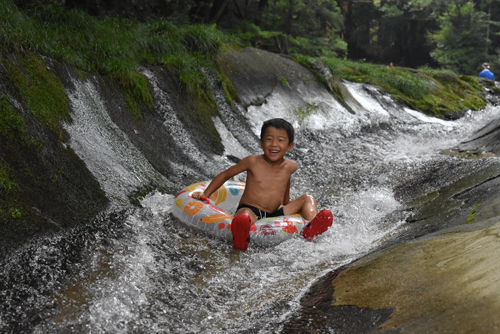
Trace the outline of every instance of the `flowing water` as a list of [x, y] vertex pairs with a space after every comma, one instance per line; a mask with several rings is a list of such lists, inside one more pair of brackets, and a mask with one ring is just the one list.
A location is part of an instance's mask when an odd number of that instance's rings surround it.
[[[497, 111], [493, 108], [469, 113], [458, 121], [437, 120], [393, 104], [389, 98], [358, 84], [346, 84], [358, 103], [353, 115], [327, 103], [318, 104], [315, 112], [302, 118], [291, 113], [279, 115], [292, 120], [297, 129], [296, 145], [288, 157], [297, 161], [299, 168], [292, 180], [291, 199], [307, 192], [316, 197], [320, 208], [330, 208], [334, 214], [334, 224], [313, 243], [296, 238], [271, 248], [261, 248], [251, 244], [247, 252], [234, 251], [230, 245], [186, 227], [171, 214], [174, 194], [155, 192], [146, 196], [139, 207], [125, 207], [126, 193], [138, 185], [155, 179], [169, 182], [180, 190], [188, 185], [175, 183], [175, 178], [159, 174], [108, 117], [93, 80], [83, 83], [74, 78], [76, 90], [68, 93], [74, 109], [73, 124], [64, 125], [72, 138], [67, 144], [79, 154], [116, 204], [88, 225], [28, 244], [4, 260], [0, 277], [6, 284], [1, 297], [0, 332], [65, 333], [278, 333], [286, 321], [294, 317], [301, 297], [316, 280], [326, 273], [352, 261], [377, 248], [404, 231], [407, 212], [394, 193], [394, 188], [425, 172], [426, 168], [436, 163], [456, 159], [439, 153], [467, 138], [475, 131], [494, 118]], [[256, 135], [262, 121], [282, 111], [274, 110], [272, 104], [237, 111], [244, 117], [237, 118], [223, 100], [223, 95], [214, 84], [213, 88], [222, 116], [213, 120], [226, 148], [225, 156], [208, 156], [198, 150], [192, 139], [172, 113], [168, 96], [157, 87], [154, 75], [144, 70], [154, 88], [155, 98], [162, 101], [156, 110], [165, 117], [164, 126], [174, 133], [185, 163], [172, 159], [172, 168], [198, 176], [200, 181], [212, 177], [232, 164], [228, 156], [239, 157], [260, 152]]]

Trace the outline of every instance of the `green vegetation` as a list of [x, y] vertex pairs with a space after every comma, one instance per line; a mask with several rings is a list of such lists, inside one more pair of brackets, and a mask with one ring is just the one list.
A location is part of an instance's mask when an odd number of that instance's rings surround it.
[[487, 46], [485, 42], [485, 33], [487, 29], [486, 12], [477, 11], [473, 2], [461, 4], [449, 4], [447, 11], [440, 16], [438, 20], [441, 29], [429, 35], [437, 45], [436, 49], [431, 52], [431, 56], [439, 62], [444, 67], [453, 69], [461, 73], [469, 73], [479, 72], [480, 66], [487, 58], [482, 50], [486, 50]]
[[221, 146], [221, 140], [218, 132], [212, 120], [212, 117], [219, 116], [219, 111], [216, 102], [213, 97], [209, 92], [205, 91], [200, 91], [199, 94], [196, 94], [191, 102], [192, 108], [191, 112], [186, 116], [191, 124], [197, 124], [201, 125], [207, 136], [213, 146]]
[[[242, 41], [246, 45], [265, 49], [269, 49], [275, 52], [293, 54], [299, 53], [314, 56], [336, 56], [339, 54], [345, 54], [348, 45], [334, 33], [336, 29], [332, 29], [330, 21], [324, 21], [322, 22], [315, 22], [315, 31], [309, 31], [307, 36], [297, 36], [294, 32], [290, 33], [286, 33], [282, 31], [268, 30], [263, 30], [257, 25], [250, 23], [246, 23], [238, 27], [234, 32]], [[274, 21], [280, 18], [274, 13], [270, 12], [266, 14], [274, 17]], [[278, 24], [282, 26], [286, 24], [284, 17]], [[264, 26], [265, 29], [273, 29], [273, 25]], [[294, 11], [294, 9], [286, 8], [287, 11]], [[298, 31], [302, 28], [297, 27]], [[340, 24], [337, 29], [340, 30]]]
[[217, 72], [217, 73], [223, 89], [225, 96], [226, 102], [232, 106], [236, 106], [235, 105], [234, 101], [236, 100], [239, 104], [241, 101], [236, 91], [236, 90], [230, 80], [220, 71]]
[[[334, 76], [346, 79], [353, 82], [373, 84], [379, 86], [397, 99], [406, 103], [410, 106], [431, 115], [439, 117], [449, 116], [454, 113], [470, 109], [485, 108], [486, 102], [481, 93], [482, 87], [479, 83], [479, 78], [467, 76], [459, 77], [450, 70], [435, 70], [424, 68], [417, 70], [406, 68], [385, 66], [330, 57], [315, 58], [304, 56], [296, 56], [295, 60], [311, 69], [313, 61], [320, 60], [328, 66]], [[318, 81], [325, 81], [321, 77]]]
[[[220, 33], [218, 29], [237, 36], [242, 44], [284, 54], [302, 54], [314, 57], [348, 56], [353, 59], [416, 68], [426, 65], [445, 68], [467, 75], [478, 75], [483, 61], [490, 61], [494, 73], [500, 66], [500, 2], [489, 0], [462, 1], [454, 0], [414, 0], [410, 1], [390, 0], [379, 1], [335, 0], [249, 0], [145, 1], [141, 3], [144, 10], [129, 8], [119, 2], [99, 8], [101, 19], [85, 14], [84, 10], [96, 9], [86, 2], [42, 0], [16, 1], [24, 9], [20, 12], [11, 0], [0, 0], [0, 16], [5, 19], [0, 22], [0, 44], [9, 48], [37, 51], [86, 71], [111, 74], [134, 91], [136, 83], [130, 74], [136, 70], [138, 64], [168, 61], [181, 74], [185, 62], [198, 66], [204, 55], [210, 54], [214, 43], [217, 49], [224, 48], [224, 43], [236, 43], [232, 37]], [[184, 85], [196, 83], [199, 78], [189, 76], [182, 79]], [[120, 18], [113, 13], [123, 13], [123, 17], [138, 18], [142, 21]]]
[[469, 224], [475, 220], [475, 216], [477, 212], [477, 209], [482, 205], [480, 204], [476, 204], [473, 210], [471, 210], [468, 214], [469, 217], [468, 218], [466, 222], [466, 224]]
[[456, 149], [446, 149], [446, 150], [439, 152], [442, 154], [455, 157], [467, 159], [481, 159], [495, 156], [495, 154], [491, 152], [486, 152], [482, 149], [480, 149], [473, 151], [459, 151]]
[[[221, 32], [213, 25], [177, 25], [165, 20], [143, 23], [114, 16], [103, 18], [93, 17], [81, 10], [64, 8], [54, 5], [38, 5], [21, 12], [10, 0], [0, 0], [0, 17], [6, 18], [0, 21], [0, 43], [5, 49], [13, 51], [30, 51], [42, 54], [64, 63], [71, 65], [80, 70], [112, 77], [125, 91], [127, 104], [136, 118], [140, 118], [139, 100], [151, 108], [152, 100], [146, 78], [136, 70], [142, 64], [160, 64], [175, 69], [180, 79], [180, 89], [185, 89], [195, 93], [204, 88], [207, 80], [201, 69], [212, 65], [212, 56], [216, 51], [226, 49], [226, 44], [235, 42], [234, 38]], [[37, 110], [37, 117], [53, 126], [54, 119], [48, 116], [45, 110]], [[15, 75], [18, 84], [28, 89], [26, 79], [21, 79], [20, 72]], [[26, 102], [32, 101], [30, 96]], [[35, 67], [40, 65], [38, 60]]]
[[313, 113], [316, 107], [316, 105], [310, 104], [309, 103], [304, 111], [302, 108], [295, 110], [295, 114], [299, 117], [301, 122], [303, 122], [306, 117], [310, 114]]
[[12, 179], [10, 170], [7, 163], [0, 158], [0, 216], [4, 219], [15, 219], [21, 217], [22, 215], [21, 211], [18, 207], [13, 199], [14, 195], [19, 189], [18, 184]]
[[[234, 35], [225, 34], [213, 24], [176, 24], [164, 19], [141, 22], [116, 16], [94, 17], [79, 9], [66, 9], [62, 6], [36, 4], [21, 11], [9, 0], [0, 0], [0, 16], [7, 18], [0, 23], [0, 44], [8, 51], [31, 51], [45, 55], [73, 66], [83, 75], [83, 71], [109, 76], [122, 87], [129, 110], [137, 120], [141, 120], [141, 103], [151, 109], [152, 101], [148, 80], [138, 70], [140, 65], [159, 64], [176, 72], [179, 79], [179, 89], [198, 95], [197, 100], [207, 100], [203, 93], [208, 86], [207, 78], [201, 69], [205, 67], [214, 67], [214, 56], [216, 52], [226, 50], [228, 44], [239, 43]], [[308, 6], [301, 0], [293, 5], [285, 1], [259, 3], [259, 12], [250, 11], [250, 7], [240, 8], [243, 12], [248, 9], [247, 20], [237, 23], [235, 32], [243, 43], [294, 55], [295, 60], [313, 70], [312, 62], [319, 60], [328, 66], [335, 77], [379, 86], [392, 95], [412, 107], [434, 116], [443, 117], [459, 111], [483, 108], [486, 102], [480, 92], [483, 88], [476, 77], [458, 76], [451, 71], [437, 71], [427, 67], [417, 70], [401, 67], [392, 67], [338, 58], [336, 54], [345, 53], [346, 45], [337, 35], [342, 26], [341, 10], [334, 0], [315, 0], [316, 6]], [[28, 53], [18, 60], [19, 66], [7, 65], [9, 72], [29, 108], [41, 122], [54, 128], [59, 120], [68, 118], [67, 105], [60, 83], [45, 69], [44, 61]], [[233, 105], [237, 95], [228, 79], [219, 73], [227, 102]], [[382, 6], [378, 1], [375, 5], [386, 17], [399, 15], [398, 20], [408, 14], [395, 7]], [[41, 91], [47, 82], [52, 85], [50, 89], [58, 94], [51, 99]], [[345, 104], [340, 90], [333, 85], [332, 92], [340, 102]], [[454, 17], [459, 14], [456, 9], [447, 16], [448, 24], [455, 24]], [[325, 78], [315, 72], [319, 81], [329, 86]], [[419, 15], [428, 10], [417, 6], [413, 10], [420, 10]], [[469, 5], [467, 11], [463, 9], [461, 13], [475, 13]], [[286, 78], [279, 78], [283, 84], [287, 84]], [[213, 0], [214, 6], [223, 4]], [[25, 68], [29, 75], [25, 74], [21, 68]], [[346, 12], [352, 9], [343, 7]], [[348, 1], [345, 6], [353, 4]]]
[[20, 94], [24, 100], [29, 111], [33, 113], [40, 123], [46, 125], [55, 130], [59, 128], [59, 121], [64, 119], [69, 120], [69, 102], [59, 78], [46, 68], [45, 61], [33, 54], [27, 54], [19, 53], [17, 58], [18, 66], [15, 66], [13, 62], [4, 61], [9, 76], [16, 86]]
[[14, 108], [10, 103], [6, 95], [0, 95], [0, 133], [9, 139], [18, 139], [23, 138], [25, 129], [25, 123], [22, 117]]
[[3, 166], [0, 166], [0, 188], [7, 194], [11, 193], [18, 189], [19, 188], [17, 184], [13, 181], [11, 180], [6, 168], [5, 165], [1, 165]]
[[458, 73], [476, 76], [481, 70], [482, 62], [490, 62], [494, 73], [500, 69], [500, 61], [498, 50], [500, 43], [500, 2], [488, 0], [461, 1], [455, 0], [422, 0], [402, 1], [398, 0], [366, 1], [346, 0], [344, 8], [346, 12], [344, 23], [348, 32], [344, 37], [349, 46], [349, 56], [354, 59], [367, 59], [373, 62], [388, 64], [392, 62], [396, 65], [416, 68], [427, 65], [449, 69]]

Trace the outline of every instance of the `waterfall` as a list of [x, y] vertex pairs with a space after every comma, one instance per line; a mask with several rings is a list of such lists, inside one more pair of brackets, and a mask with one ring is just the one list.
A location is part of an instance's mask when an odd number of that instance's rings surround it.
[[153, 168], [148, 161], [121, 130], [111, 119], [101, 97], [93, 76], [84, 81], [78, 78], [73, 78], [74, 90], [67, 90], [67, 94], [70, 100], [73, 112], [72, 116], [73, 122], [63, 124], [64, 128], [70, 135], [70, 140], [66, 145], [73, 149], [86, 163], [88, 168], [100, 183], [110, 198], [122, 205], [128, 202], [127, 194], [142, 185], [153, 181], [166, 182], [165, 178]]

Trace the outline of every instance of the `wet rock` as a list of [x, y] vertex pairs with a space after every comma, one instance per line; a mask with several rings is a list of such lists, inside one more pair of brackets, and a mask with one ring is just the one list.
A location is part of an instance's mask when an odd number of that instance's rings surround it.
[[479, 149], [499, 155], [500, 153], [500, 120], [492, 122], [477, 132], [471, 140], [466, 141], [462, 143], [458, 146], [458, 150], [463, 151], [473, 151]]
[[380, 326], [381, 330], [400, 329], [404, 332], [423, 333], [493, 333], [499, 330], [500, 322], [497, 315], [500, 311], [500, 300], [498, 292], [500, 288], [500, 265], [498, 261], [500, 254], [500, 217], [495, 217], [483, 222], [482, 227], [475, 230], [469, 226], [450, 229], [422, 240], [400, 244], [359, 261], [337, 277], [332, 283], [335, 288], [333, 307], [344, 305], [354, 305], [360, 308], [378, 309], [395, 308], [390, 318]]
[[[420, 198], [412, 204], [421, 203], [416, 210], [420, 219], [408, 225], [408, 231], [379, 250], [327, 275], [312, 287], [310, 291], [326, 291], [326, 293], [314, 293], [315, 299], [307, 295], [301, 301], [302, 309], [297, 319], [286, 324], [285, 328], [294, 328], [303, 323], [314, 323], [321, 317], [320, 328], [335, 329], [335, 333], [494, 333], [499, 332], [500, 322], [496, 316], [500, 311], [500, 264], [498, 260], [500, 253], [500, 170], [499, 164], [483, 162], [484, 166], [475, 168], [477, 172], [467, 176], [458, 177], [447, 185]], [[420, 180], [423, 185], [434, 174], [438, 178], [440, 168]], [[359, 327], [360, 319], [366, 319]]]
[[316, 80], [312, 72], [288, 57], [253, 48], [245, 48], [240, 51], [231, 50], [228, 54], [220, 54], [218, 60], [225, 74], [231, 81], [245, 106], [256, 105], [262, 105], [268, 96], [275, 93], [286, 95], [292, 104], [305, 106], [309, 102], [304, 100], [304, 96], [308, 94], [318, 95], [327, 93], [326, 88]]

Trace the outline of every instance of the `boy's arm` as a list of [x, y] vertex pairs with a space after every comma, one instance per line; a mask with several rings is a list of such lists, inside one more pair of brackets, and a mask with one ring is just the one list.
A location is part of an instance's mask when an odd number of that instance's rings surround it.
[[[287, 205], [290, 201], [290, 196], [289, 198], [290, 193], [290, 189], [291, 177], [290, 175], [286, 188], [282, 202], [283, 202], [282, 205]], [[297, 169], [297, 165], [296, 162], [290, 160], [290, 168], [291, 168], [290, 172], [292, 172], [289, 174], [293, 174]]]
[[290, 180], [289, 178], [287, 185], [284, 195], [283, 199], [282, 203], [283, 201], [282, 205], [287, 205], [290, 201], [289, 195], [290, 189]]
[[240, 173], [248, 170], [249, 163], [250, 157], [246, 157], [239, 162], [235, 165], [217, 175], [211, 182], [208, 186], [203, 193], [199, 192], [194, 192], [191, 196], [196, 199], [200, 199], [200, 196], [209, 197], [229, 179], [234, 176]]

